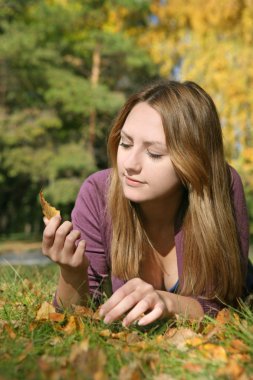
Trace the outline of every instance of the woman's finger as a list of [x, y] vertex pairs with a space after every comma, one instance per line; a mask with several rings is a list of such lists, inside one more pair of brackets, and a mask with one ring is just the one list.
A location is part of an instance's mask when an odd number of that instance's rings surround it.
[[50, 220], [45, 217], [43, 217], [44, 224], [47, 226]]
[[58, 227], [59, 227], [61, 220], [61, 219], [60, 215], [56, 215], [56, 216], [49, 220], [46, 227], [45, 227], [43, 235], [42, 247], [43, 253], [45, 250], [45, 252], [53, 245], [55, 237], [56, 232]]
[[139, 303], [141, 298], [140, 299], [141, 295], [139, 292], [134, 291], [122, 299], [119, 303], [106, 314], [104, 321], [105, 323], [109, 323], [114, 321], [120, 318], [124, 314], [127, 312], [137, 304]]
[[86, 242], [84, 240], [80, 240], [72, 258], [72, 267], [78, 267], [82, 264], [86, 267], [88, 267], [89, 263], [89, 261], [87, 257], [85, 255]]
[[142, 314], [146, 312], [152, 308], [154, 304], [154, 302], [151, 297], [146, 297], [138, 302], [135, 306], [127, 315], [122, 322], [124, 326], [127, 326], [136, 321]]
[[54, 250], [57, 252], [61, 252], [64, 246], [66, 238], [67, 235], [72, 231], [73, 227], [72, 223], [69, 221], [65, 221], [57, 230], [55, 234], [54, 246]]
[[76, 247], [75, 245], [76, 241], [80, 236], [80, 231], [76, 230], [72, 230], [66, 237], [64, 244], [64, 253], [68, 255], [68, 254], [72, 254], [73, 255], [75, 251]]
[[137, 287], [137, 283], [136, 279], [131, 279], [133, 280], [130, 280], [120, 288], [101, 306], [100, 311], [100, 316], [102, 317], [115, 307], [126, 297], [134, 291], [135, 291]]
[[138, 325], [142, 326], [147, 325], [162, 317], [164, 313], [164, 306], [161, 304], [157, 304], [151, 312], [147, 314], [139, 320]]

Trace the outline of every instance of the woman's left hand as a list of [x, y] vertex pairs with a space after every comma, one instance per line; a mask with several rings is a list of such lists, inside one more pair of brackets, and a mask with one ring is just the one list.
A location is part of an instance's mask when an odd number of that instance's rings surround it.
[[[163, 300], [156, 290], [149, 284], [139, 278], [135, 278], [130, 280], [115, 292], [101, 307], [99, 316], [104, 317], [104, 323], [110, 323], [120, 318], [124, 314], [131, 310], [124, 318], [122, 324], [127, 326], [139, 319], [138, 325], [146, 325], [158, 319], [163, 318], [169, 315], [167, 308]], [[146, 316], [142, 316], [144, 312]]]

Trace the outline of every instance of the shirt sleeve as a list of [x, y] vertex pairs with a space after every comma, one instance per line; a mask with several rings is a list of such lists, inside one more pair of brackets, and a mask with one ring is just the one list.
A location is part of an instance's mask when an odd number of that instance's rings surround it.
[[245, 278], [246, 276], [247, 266], [249, 251], [249, 221], [247, 209], [245, 196], [242, 182], [240, 176], [234, 168], [230, 167], [232, 178], [231, 192], [237, 229], [238, 233], [241, 252], [241, 256], [244, 270], [245, 270]]
[[90, 294], [96, 299], [101, 296], [101, 290], [102, 284], [109, 274], [108, 257], [108, 248], [106, 242], [105, 232], [107, 220], [106, 221], [105, 202], [105, 181], [101, 181], [100, 174], [97, 173], [91, 176], [84, 182], [79, 191], [71, 217], [72, 217], [73, 228], [80, 231], [81, 235], [80, 239], [86, 240], [86, 248], [85, 253], [89, 261], [88, 274]]

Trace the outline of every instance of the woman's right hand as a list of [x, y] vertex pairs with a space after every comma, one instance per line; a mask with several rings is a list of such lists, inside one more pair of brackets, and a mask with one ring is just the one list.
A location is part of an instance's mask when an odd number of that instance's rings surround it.
[[72, 222], [66, 221], [61, 224], [61, 219], [60, 215], [57, 215], [50, 220], [43, 218], [46, 226], [43, 233], [42, 250], [43, 254], [48, 257], [54, 262], [58, 264], [61, 268], [62, 274], [64, 273], [70, 275], [75, 275], [79, 272], [82, 273], [87, 268], [89, 263], [87, 258], [85, 255], [85, 240], [80, 240], [77, 246], [76, 242], [80, 237], [80, 232], [77, 230], [73, 230]]

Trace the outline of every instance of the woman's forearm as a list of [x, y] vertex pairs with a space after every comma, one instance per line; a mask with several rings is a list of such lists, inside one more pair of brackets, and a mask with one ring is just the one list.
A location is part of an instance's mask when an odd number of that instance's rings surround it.
[[192, 298], [171, 293], [164, 291], [157, 291], [160, 296], [163, 300], [166, 305], [169, 314], [170, 313], [175, 314], [179, 314], [184, 316], [187, 318], [200, 318], [204, 316], [204, 312], [202, 307], [198, 301]]
[[60, 274], [56, 296], [56, 301], [59, 307], [67, 308], [73, 304], [80, 305], [85, 305], [89, 296], [89, 292], [88, 279], [87, 271], [83, 271], [82, 273], [75, 273], [77, 274], [65, 272], [61, 268]]

